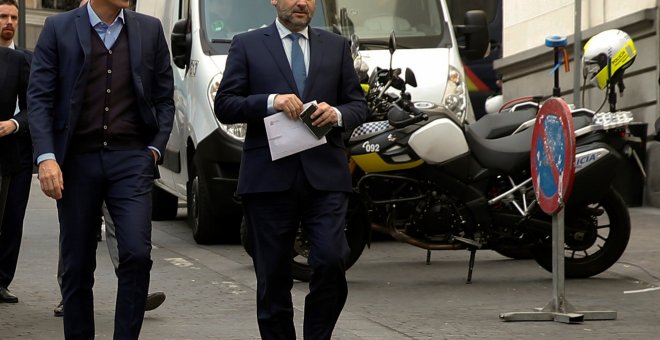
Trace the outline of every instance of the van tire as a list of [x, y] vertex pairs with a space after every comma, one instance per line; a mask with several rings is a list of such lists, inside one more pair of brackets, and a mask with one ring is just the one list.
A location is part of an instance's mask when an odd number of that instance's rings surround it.
[[195, 176], [192, 180], [188, 182], [187, 195], [187, 199], [188, 221], [192, 230], [194, 240], [199, 244], [212, 244], [221, 242], [221, 231], [219, 223], [214, 222], [218, 220], [214, 214], [214, 209], [210, 205], [210, 198], [207, 185], [202, 181], [199, 180], [199, 176]]
[[196, 176], [187, 184], [187, 201], [188, 221], [192, 231], [194, 240], [199, 244], [237, 243], [239, 239], [239, 227], [242, 214], [223, 214], [218, 213], [225, 210], [223, 206], [212, 205], [208, 186], [201, 176]]
[[175, 219], [177, 215], [178, 205], [178, 197], [169, 193], [161, 188], [154, 184], [152, 188], [152, 220], [157, 221], [171, 220]]

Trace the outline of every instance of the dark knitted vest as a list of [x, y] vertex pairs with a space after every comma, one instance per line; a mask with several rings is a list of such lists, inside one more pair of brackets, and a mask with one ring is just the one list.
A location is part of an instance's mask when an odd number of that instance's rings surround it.
[[147, 144], [140, 133], [144, 131], [143, 124], [139, 116], [131, 73], [130, 60], [126, 27], [124, 26], [112, 48], [108, 50], [96, 31], [91, 27], [92, 43], [90, 69], [81, 112], [70, 144], [73, 152], [79, 153], [96, 151], [105, 148], [111, 150], [126, 150], [146, 148]]

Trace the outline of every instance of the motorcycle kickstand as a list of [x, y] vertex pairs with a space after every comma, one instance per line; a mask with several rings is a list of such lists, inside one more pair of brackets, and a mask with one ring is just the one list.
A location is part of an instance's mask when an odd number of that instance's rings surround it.
[[431, 255], [431, 250], [429, 249], [427, 249], [427, 252], [426, 265], [430, 265]]
[[475, 257], [477, 248], [475, 247], [470, 247], [469, 249], [470, 253], [469, 266], [468, 270], [468, 274], [466, 284], [471, 284], [471, 280], [474, 266], [475, 261]]

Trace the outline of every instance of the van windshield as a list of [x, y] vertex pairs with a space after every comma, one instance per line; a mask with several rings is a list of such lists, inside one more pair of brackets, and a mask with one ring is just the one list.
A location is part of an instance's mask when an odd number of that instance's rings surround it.
[[[395, 32], [399, 48], [424, 48], [449, 47], [451, 43], [450, 37], [446, 33], [446, 23], [439, 0], [316, 0], [316, 11], [311, 24], [312, 27], [324, 29], [348, 37], [355, 34], [359, 37], [362, 49], [379, 48], [386, 48], [390, 33]], [[223, 0], [202, 0], [201, 5], [201, 27], [211, 54], [225, 54], [234, 35], [272, 24], [276, 16], [275, 8], [267, 1]]]

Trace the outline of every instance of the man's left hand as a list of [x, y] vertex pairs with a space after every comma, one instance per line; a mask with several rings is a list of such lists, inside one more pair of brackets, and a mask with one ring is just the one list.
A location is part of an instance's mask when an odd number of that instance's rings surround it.
[[328, 124], [333, 125], [337, 124], [338, 120], [337, 113], [333, 107], [324, 102], [322, 102], [317, 105], [317, 109], [311, 116], [312, 121], [312, 125], [317, 126], [324, 126]]
[[0, 137], [3, 137], [11, 134], [15, 132], [17, 128], [16, 124], [12, 121], [10, 120], [6, 120], [8, 121], [0, 121]]

